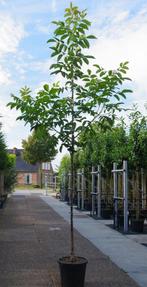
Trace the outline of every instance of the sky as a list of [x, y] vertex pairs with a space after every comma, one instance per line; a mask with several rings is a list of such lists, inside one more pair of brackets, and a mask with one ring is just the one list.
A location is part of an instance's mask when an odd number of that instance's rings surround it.
[[[27, 138], [30, 133], [29, 126], [25, 126], [24, 122], [16, 121], [16, 117], [20, 114], [14, 110], [10, 110], [6, 105], [11, 99], [11, 94], [18, 95], [20, 88], [26, 86], [30, 87], [33, 92], [44, 84], [54, 80], [50, 77], [49, 68], [52, 61], [50, 57], [50, 53], [47, 41], [52, 35], [55, 28], [51, 22], [54, 20], [62, 20], [65, 8], [69, 7], [70, 1], [66, 0], [0, 0], [0, 113], [2, 125], [2, 129], [5, 135], [6, 143], [9, 148], [15, 147], [20, 148], [22, 140]], [[87, 18], [92, 22], [90, 32], [97, 36], [97, 40], [93, 40], [89, 53], [95, 56], [95, 62], [107, 69], [116, 69], [120, 62], [129, 61], [129, 70], [128, 75], [132, 80], [130, 86], [134, 92], [128, 96], [125, 103], [126, 107], [130, 107], [136, 102], [144, 115], [146, 113], [145, 106], [147, 102], [147, 0], [83, 0], [85, 1], [75, 0], [73, 4], [79, 6], [80, 10], [87, 9]], [[60, 159], [62, 155], [59, 153], [54, 162], [54, 166], [59, 165]]]

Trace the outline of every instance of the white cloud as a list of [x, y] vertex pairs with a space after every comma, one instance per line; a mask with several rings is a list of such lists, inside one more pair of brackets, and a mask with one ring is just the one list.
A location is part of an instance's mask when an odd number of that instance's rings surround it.
[[147, 59], [146, 55], [147, 47], [147, 7], [138, 12], [135, 16], [127, 18], [129, 14], [129, 11], [118, 11], [113, 8], [113, 14], [111, 14], [111, 18], [109, 20], [109, 25], [105, 27], [101, 27], [97, 26], [97, 35], [101, 35], [96, 42], [92, 47], [92, 54], [96, 56], [96, 61], [106, 69], [114, 69], [118, 66], [120, 62], [125, 61], [129, 61], [129, 70], [128, 75], [132, 80], [132, 87], [134, 91], [133, 95], [131, 95], [133, 103], [134, 102], [138, 101], [142, 109], [144, 109], [143, 106], [146, 100], [147, 88], [146, 82], [147, 68]]
[[[4, 62], [5, 57], [10, 53], [14, 53], [13, 54], [17, 53], [18, 48], [21, 40], [25, 35], [25, 32], [23, 26], [19, 24], [8, 15], [3, 15], [5, 14], [0, 13], [0, 60]], [[0, 85], [3, 84], [7, 85], [11, 83], [11, 73], [7, 70], [5, 65], [3, 63], [3, 67], [1, 64], [0, 67]]]
[[32, 69], [30, 70], [37, 71], [45, 73], [49, 73], [49, 69], [50, 67], [53, 63], [54, 62], [52, 58], [45, 60], [36, 62], [32, 62], [30, 68]]
[[4, 69], [1, 65], [0, 67], [0, 85], [9, 85], [12, 81], [11, 82], [11, 77], [9, 72], [4, 70]]
[[[57, 11], [57, 1], [55, 0], [42, 0], [44, 1], [32, 0], [27, 1], [25, 0], [20, 0], [22, 1], [17, 1], [17, 3], [16, 5], [14, 0], [13, 8], [13, 12], [17, 15], [18, 15], [17, 17], [23, 21], [23, 22], [28, 23], [28, 21], [32, 23], [32, 21], [33, 17], [37, 14], [46, 13], [54, 13]], [[58, 3], [59, 5], [61, 4], [59, 3]]]
[[49, 30], [50, 26], [49, 25], [45, 25], [37, 24], [36, 26], [38, 31], [44, 34], [48, 34], [47, 35], [49, 34]]
[[127, 19], [125, 18], [127, 18], [129, 13], [127, 12], [129, 11], [124, 11], [120, 13], [114, 18], [113, 23], [119, 23], [125, 20]]
[[13, 110], [9, 110], [11, 109], [5, 105], [4, 101], [0, 100], [0, 113], [1, 119], [0, 117], [0, 122], [2, 122], [3, 126], [3, 131], [9, 133], [13, 128], [18, 126], [19, 125], [17, 121], [16, 122], [16, 118], [17, 118], [19, 114], [18, 111]]
[[0, 0], [0, 4], [5, 5], [6, 4], [6, 0]]
[[52, 0], [51, 3], [51, 9], [54, 14], [57, 10], [57, 1], [56, 0]]
[[10, 16], [6, 15], [0, 14], [0, 57], [8, 53], [14, 53], [16, 52], [21, 40], [25, 35], [25, 32], [23, 26], [14, 21]]
[[25, 126], [23, 121], [21, 122], [16, 120], [16, 119], [20, 114], [18, 111], [14, 110], [10, 110], [10, 108], [5, 105], [4, 101], [0, 100], [0, 121], [2, 124], [2, 132], [3, 132], [5, 136], [5, 140], [8, 147], [11, 148], [16, 147], [21, 148], [21, 145], [22, 139], [26, 139], [28, 136], [30, 132], [29, 130], [29, 126]]

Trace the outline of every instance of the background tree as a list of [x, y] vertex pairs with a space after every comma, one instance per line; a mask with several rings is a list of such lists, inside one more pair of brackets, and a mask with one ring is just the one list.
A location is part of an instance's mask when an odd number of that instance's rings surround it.
[[[0, 197], [2, 196], [2, 192], [3, 190], [5, 194], [9, 192], [13, 189], [14, 185], [16, 182], [15, 162], [15, 157], [14, 155], [10, 155], [7, 153], [7, 149], [4, 136], [1, 130], [0, 131], [0, 182], [1, 180], [0, 185], [2, 190], [0, 190]], [[1, 129], [1, 124], [0, 127]]]
[[52, 135], [52, 137], [49, 133], [44, 127], [37, 127], [28, 138], [27, 140], [23, 140], [22, 142], [22, 146], [24, 150], [23, 153], [23, 157], [25, 161], [31, 164], [34, 164], [39, 163], [40, 167], [39, 172], [39, 184], [42, 188], [42, 171], [41, 164], [44, 162], [50, 162], [54, 158], [57, 153], [56, 144], [57, 146], [57, 141], [56, 137]]
[[41, 127], [37, 127], [28, 138], [27, 140], [23, 140], [22, 142], [22, 146], [24, 150], [23, 153], [23, 157], [25, 161], [31, 164], [41, 163], [44, 162], [48, 162], [52, 160], [54, 160], [53, 159], [57, 153], [56, 144], [57, 146], [57, 140], [55, 136], [51, 136], [47, 130], [46, 129], [46, 128]]
[[1, 130], [0, 131], [0, 169], [1, 171], [5, 169], [7, 166], [7, 154], [6, 145], [5, 141], [4, 136]]
[[4, 171], [4, 190], [7, 192], [11, 192], [14, 188], [15, 185], [17, 181], [16, 176], [16, 171], [15, 167], [16, 163], [16, 155], [12, 154], [7, 154], [7, 163], [6, 167]]
[[74, 260], [73, 214], [74, 175], [74, 159], [75, 153], [79, 144], [77, 139], [80, 133], [84, 130], [90, 129], [91, 124], [96, 120], [102, 124], [107, 121], [111, 124], [114, 120], [116, 111], [121, 111], [122, 107], [122, 103], [121, 99], [126, 97], [126, 94], [131, 91], [123, 88], [122, 85], [126, 79], [127, 62], [120, 64], [119, 68], [114, 71], [106, 71], [97, 64], [94, 65], [95, 71], [88, 69], [85, 73], [85, 65], [89, 65], [89, 60], [95, 57], [86, 54], [90, 46], [89, 40], [96, 37], [87, 33], [91, 24], [86, 18], [86, 11], [81, 11], [70, 3], [70, 7], [65, 10], [64, 21], [53, 21], [57, 27], [54, 32], [53, 38], [48, 40], [48, 43], [52, 43], [51, 50], [53, 51], [51, 56], [56, 58], [55, 62], [50, 68], [53, 74], [60, 74], [64, 79], [64, 85], [60, 87], [59, 83], [55, 83], [51, 86], [46, 84], [41, 91], [39, 91], [36, 97], [31, 96], [31, 92], [29, 88], [24, 88], [20, 90], [20, 96], [12, 95], [12, 101], [8, 104], [11, 108], [15, 108], [21, 110], [21, 116], [17, 118], [23, 120], [33, 128], [38, 125], [42, 125], [48, 129], [56, 131], [56, 136], [61, 142], [61, 149], [64, 144], [70, 154], [71, 162], [71, 210], [70, 214], [71, 224], [71, 238], [70, 259]]

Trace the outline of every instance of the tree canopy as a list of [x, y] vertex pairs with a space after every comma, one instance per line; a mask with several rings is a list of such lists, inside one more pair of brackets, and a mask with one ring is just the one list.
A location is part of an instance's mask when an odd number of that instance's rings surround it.
[[130, 115], [130, 120], [131, 120], [129, 132], [129, 158], [131, 165], [133, 169], [135, 168], [137, 169], [142, 167], [147, 169], [147, 117], [146, 117], [139, 111], [137, 106], [134, 106], [134, 108]]
[[52, 52], [51, 57], [55, 57], [55, 63], [51, 65], [50, 69], [52, 74], [60, 75], [64, 79], [63, 83], [45, 84], [42, 89], [38, 92], [36, 97], [32, 96], [29, 88], [25, 87], [20, 90], [20, 96], [12, 95], [12, 101], [8, 104], [11, 108], [15, 108], [21, 110], [21, 115], [17, 118], [31, 124], [32, 129], [39, 125], [43, 126], [50, 130], [56, 131], [56, 135], [61, 142], [70, 152], [74, 150], [78, 144], [77, 138], [82, 131], [87, 128], [96, 120], [103, 124], [106, 120], [111, 124], [115, 117], [115, 112], [122, 110], [122, 99], [125, 99], [127, 94], [130, 90], [124, 88], [123, 83], [127, 80], [126, 73], [128, 69], [127, 62], [123, 63], [114, 71], [112, 70], [106, 71], [95, 62], [91, 71], [89, 67], [85, 73], [85, 66], [88, 66], [94, 58], [92, 55], [87, 55], [87, 50], [90, 46], [90, 41], [97, 38], [87, 32], [92, 24], [86, 19], [86, 10], [82, 11], [75, 7], [71, 3], [70, 7], [65, 10], [64, 21], [54, 21], [56, 28], [52, 38], [48, 40]]
[[28, 163], [33, 164], [51, 161], [55, 156], [57, 152], [56, 147], [57, 141], [55, 136], [51, 136], [48, 132], [44, 127], [37, 127], [28, 138], [27, 140], [23, 140], [22, 143], [23, 149], [24, 147], [23, 155], [24, 161], [25, 159]]

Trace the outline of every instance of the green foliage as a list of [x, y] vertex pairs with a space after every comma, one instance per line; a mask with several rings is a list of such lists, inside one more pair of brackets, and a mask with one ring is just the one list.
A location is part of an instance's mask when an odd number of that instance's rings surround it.
[[96, 38], [96, 37], [88, 33], [91, 24], [86, 18], [86, 11], [80, 11], [77, 7], [71, 6], [65, 10], [64, 21], [54, 21], [56, 28], [54, 32], [53, 38], [48, 40], [52, 52], [51, 56], [55, 58], [55, 62], [50, 68], [52, 74], [60, 74], [64, 79], [65, 84], [61, 87], [59, 83], [54, 83], [52, 86], [47, 84], [38, 93], [36, 97], [31, 96], [31, 90], [26, 87], [21, 89], [19, 97], [12, 95], [12, 102], [9, 103], [10, 108], [15, 108], [21, 110], [21, 116], [17, 119], [24, 120], [26, 124], [30, 123], [32, 129], [40, 124], [50, 130], [56, 130], [58, 138], [61, 142], [61, 151], [63, 145], [68, 149], [70, 153], [75, 151], [79, 144], [77, 140], [78, 136], [85, 128], [89, 129], [90, 125], [96, 120], [103, 125], [107, 122], [111, 125], [114, 120], [116, 111], [122, 111], [122, 101], [130, 90], [122, 88], [123, 82], [128, 79], [126, 76], [128, 62], [120, 64], [119, 68], [114, 71], [106, 71], [97, 64], [94, 65], [95, 71], [88, 69], [85, 74], [85, 65], [88, 65], [93, 56], [86, 54], [87, 50], [90, 46], [90, 41]]
[[2, 132], [0, 130], [0, 171], [2, 171], [6, 168], [7, 164], [7, 157], [6, 146], [4, 136]]
[[61, 175], [64, 174], [68, 174], [70, 171], [71, 166], [70, 165], [70, 157], [67, 153], [67, 155], [65, 155], [62, 157], [58, 171], [59, 177], [63, 176]]
[[2, 132], [0, 130], [0, 173], [1, 171], [4, 175], [4, 190], [8, 192], [10, 192], [13, 188], [13, 187], [16, 182], [15, 162], [15, 157], [16, 156], [7, 154], [7, 151], [4, 136]]
[[15, 168], [16, 160], [16, 156], [13, 154], [7, 154], [7, 166], [4, 172], [4, 189], [8, 192], [12, 191], [12, 190], [14, 187], [16, 183], [16, 172]]
[[80, 145], [84, 147], [78, 151], [78, 159], [81, 164], [81, 167], [86, 166], [98, 165], [99, 164], [103, 167], [107, 168], [111, 170], [113, 162], [117, 162], [119, 164], [122, 160], [127, 158], [128, 156], [128, 138], [125, 127], [124, 123], [121, 120], [121, 122], [110, 129], [105, 130], [100, 127], [102, 126], [97, 123], [93, 124], [92, 128], [88, 133], [84, 133], [80, 136], [79, 140], [83, 143]]
[[56, 147], [57, 141], [55, 136], [51, 136], [45, 128], [41, 127], [37, 127], [33, 132], [32, 135], [29, 136], [27, 140], [23, 140], [22, 143], [23, 148], [24, 148], [23, 155], [24, 161], [25, 159], [28, 163], [32, 164], [50, 161], [53, 159], [57, 152]]
[[7, 167], [8, 169], [14, 167], [15, 167], [16, 161], [16, 155], [14, 154], [7, 154]]
[[132, 168], [135, 169], [133, 168], [139, 169], [140, 167], [145, 168], [147, 169], [147, 117], [143, 116], [141, 112], [139, 111], [137, 106], [134, 106], [134, 109], [130, 115], [131, 125], [130, 123], [129, 140], [129, 151], [130, 149], [129, 155], [130, 153], [129, 159], [131, 163]]
[[129, 116], [131, 121], [129, 127], [125, 126], [124, 120], [121, 120], [119, 124], [115, 125], [110, 129], [103, 129], [99, 123], [93, 124], [92, 129], [85, 133], [84, 131], [79, 137], [80, 145], [84, 147], [78, 150], [77, 155], [77, 160], [81, 167], [86, 167], [99, 164], [106, 169], [112, 170], [112, 162], [121, 163], [123, 159], [129, 160], [129, 170], [137, 170], [141, 168], [147, 169], [147, 118], [139, 111], [137, 107], [134, 107]]

